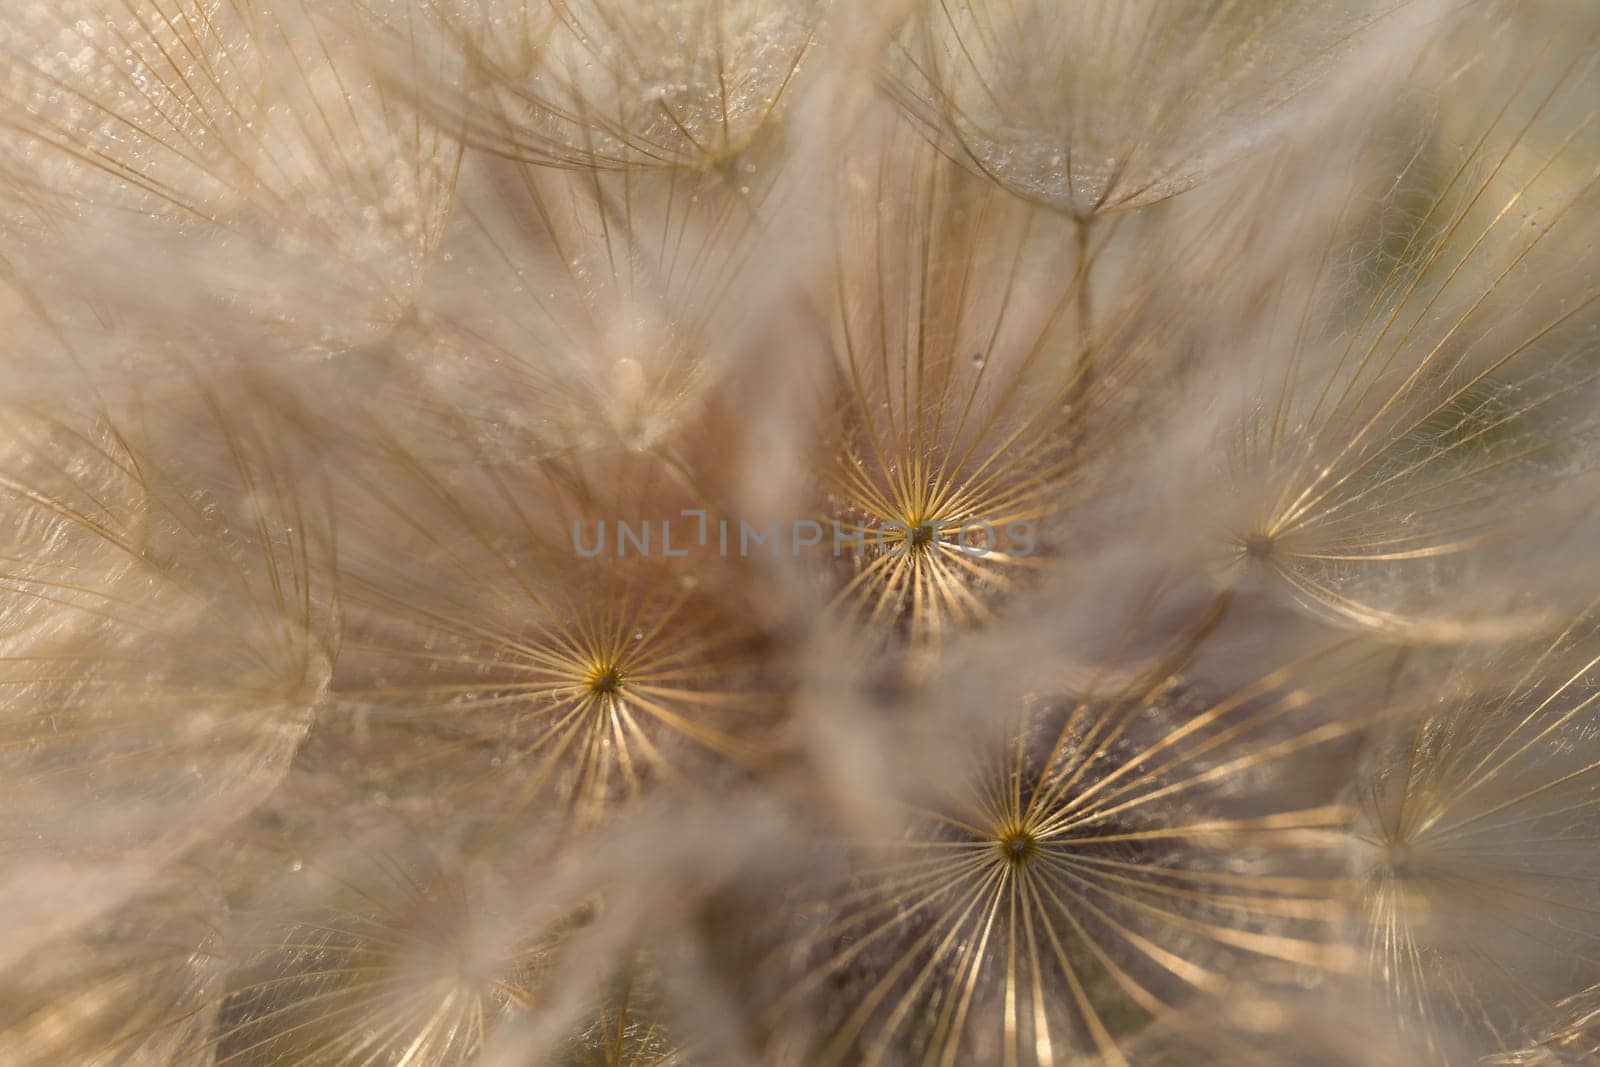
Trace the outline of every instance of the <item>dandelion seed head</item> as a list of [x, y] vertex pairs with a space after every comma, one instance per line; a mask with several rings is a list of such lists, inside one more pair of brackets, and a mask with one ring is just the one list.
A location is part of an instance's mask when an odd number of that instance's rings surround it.
[[[336, 615], [321, 522], [300, 525], [305, 500], [284, 473], [285, 458], [269, 441], [270, 416], [253, 423], [226, 421], [214, 396], [203, 395], [170, 412], [178, 433], [138, 434], [107, 416], [94, 434], [58, 421], [20, 439], [35, 453], [0, 489], [28, 539], [32, 564], [6, 570], [6, 607], [34, 620], [31, 637], [0, 649], [7, 698], [0, 712], [7, 774], [18, 786], [0, 835], [13, 848], [29, 840], [55, 841], [71, 850], [172, 853], [254, 807], [285, 772], [328, 686]], [[222, 463], [200, 462], [176, 442], [232, 442]]]
[[502, 154], [569, 167], [630, 168], [680, 168], [710, 174], [737, 174], [746, 152], [777, 122], [829, 5], [827, 0], [781, 0], [775, 3], [711, 0], [672, 0], [644, 7], [607, 0], [568, 0], [536, 15], [495, 1], [487, 28], [471, 8], [440, 7], [442, 29], [481, 72], [486, 83], [476, 93], [426, 102], [469, 128], [471, 137]]
[[548, 917], [516, 907], [503, 871], [426, 854], [420, 856], [390, 853], [329, 859], [311, 868], [327, 891], [306, 901], [304, 890], [253, 915], [245, 938], [261, 943], [233, 975], [215, 1038], [198, 1052], [213, 1047], [219, 1059], [247, 1063], [269, 1063], [292, 1057], [316, 1061], [362, 1055], [413, 1059], [425, 1063], [460, 1063], [479, 1055], [495, 1029], [530, 1009], [566, 934], [584, 919], [581, 913]]
[[1295, 2], [1266, 13], [1210, 3], [1180, 9], [1157, 2], [1091, 3], [1074, 19], [1064, 21], [1051, 3], [924, 3], [897, 42], [889, 63], [891, 91], [913, 117], [953, 158], [1018, 195], [1080, 217], [1145, 206], [1184, 191], [1280, 131], [1285, 109], [1309, 83], [1351, 65], [1375, 35], [1410, 33], [1392, 9], [1357, 3]]
[[[1547, 924], [1569, 937], [1585, 928], [1587, 910], [1566, 879], [1585, 832], [1578, 814], [1592, 801], [1594, 766], [1589, 753], [1565, 744], [1585, 715], [1573, 710], [1588, 698], [1589, 658], [1577, 652], [1593, 625], [1581, 620], [1568, 627], [1552, 646], [1524, 645], [1531, 667], [1499, 676], [1475, 663], [1464, 668], [1454, 696], [1413, 721], [1403, 716], [1381, 735], [1356, 786], [1356, 885], [1370, 972], [1401, 1033], [1417, 1036], [1443, 1061], [1460, 1042], [1487, 1052], [1506, 1048], [1518, 1027], [1504, 1001], [1504, 986], [1526, 989], [1584, 979], [1590, 965], [1544, 933]], [[1540, 900], [1540, 908], [1522, 911], [1515, 902], [1530, 895]], [[1493, 961], [1486, 971], [1471, 961]]]
[[[459, 154], [444, 131], [401, 119], [362, 68], [377, 48], [374, 28], [350, 9], [254, 12], [204, 0], [161, 0], [153, 12], [105, 0], [73, 1], [0, 29], [0, 49], [14, 56], [12, 84], [1, 88], [25, 118], [9, 131], [29, 152], [16, 192], [41, 220], [39, 240], [17, 248], [19, 259], [39, 270], [61, 270], [63, 257], [79, 262], [78, 287], [130, 318], [169, 327], [176, 318], [215, 337], [243, 329], [261, 346], [264, 326], [299, 356], [307, 344], [342, 353], [383, 335], [410, 307], [448, 212]], [[57, 72], [40, 53], [39, 39], [54, 34], [73, 40], [72, 69]], [[37, 100], [50, 89], [64, 87], [79, 106], [70, 115]], [[129, 299], [126, 280], [130, 274], [163, 279]], [[269, 94], [238, 92], [231, 79], [275, 87]], [[209, 305], [214, 322], [188, 313], [197, 304]], [[81, 25], [103, 26], [115, 32], [83, 34]]]
[[[1308, 810], [1234, 818], [1223, 796], [1207, 797], [1209, 736], [1265, 731], [1247, 746], [1266, 781], [1281, 750], [1261, 710], [1306, 714], [1286, 693], [1252, 690], [1263, 702], [1253, 714], [1228, 696], [1178, 712], [1157, 668], [1131, 688], [1056, 700], [1032, 699], [1013, 732], [951, 742], [965, 757], [966, 779], [939, 781], [909, 800], [904, 832], [860, 841], [847, 875], [797, 941], [767, 1017], [778, 1021], [798, 1012], [820, 1031], [805, 1046], [818, 1062], [848, 1062], [857, 1057], [1010, 1060], [1042, 1064], [1064, 1054], [1127, 1058], [1190, 1002], [1246, 971], [1336, 973], [1345, 963], [1331, 940], [1338, 885], [1314, 841], [1333, 812]], [[846, 990], [842, 1005], [822, 995], [830, 989]], [[1143, 946], [1132, 955], [1117, 954], [1117, 944]]]
[[[376, 724], [415, 751], [378, 773], [405, 781], [408, 766], [440, 774], [495, 758], [491, 774], [472, 773], [455, 782], [463, 803], [481, 807], [492, 819], [513, 820], [554, 804], [568, 812], [577, 829], [638, 803], [655, 790], [692, 790], [723, 775], [737, 776], [783, 744], [781, 706], [761, 684], [770, 648], [760, 626], [740, 613], [736, 558], [697, 567], [690, 582], [663, 553], [668, 520], [682, 552], [690, 549], [694, 528], [672, 508], [651, 506], [643, 519], [628, 516], [623, 507], [679, 500], [668, 470], [652, 458], [632, 456], [540, 467], [486, 463], [475, 476], [446, 483], [410, 453], [396, 452], [395, 459], [412, 470], [411, 483], [373, 482], [373, 520], [410, 505], [448, 508], [456, 521], [419, 539], [418, 549], [441, 570], [397, 569], [384, 557], [349, 556], [363, 653], [348, 656], [342, 691], [370, 706]], [[481, 541], [477, 533], [514, 516], [522, 534], [502, 543]], [[586, 558], [577, 551], [597, 536], [603, 541]], [[624, 542], [623, 524], [644, 542]], [[526, 506], [534, 498], [546, 502], [542, 512]]]
[[786, 1065], [1565, 1067], [1600, 1051], [1596, 883], [1600, 324], [1592, 221], [1600, 208], [1600, 9], [1563, 0], [883, 0], [21, 0], [0, 15], [0, 1060], [7, 1064]]

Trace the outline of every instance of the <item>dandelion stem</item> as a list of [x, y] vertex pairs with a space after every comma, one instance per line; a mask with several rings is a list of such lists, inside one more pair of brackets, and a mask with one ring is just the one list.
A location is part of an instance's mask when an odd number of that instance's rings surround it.
[[1090, 252], [1090, 239], [1093, 220], [1088, 218], [1076, 219], [1075, 230], [1078, 263], [1076, 305], [1080, 349], [1078, 365], [1081, 389], [1086, 389], [1091, 381], [1090, 351], [1092, 320], [1092, 300], [1090, 286], [1090, 270], [1092, 263]]

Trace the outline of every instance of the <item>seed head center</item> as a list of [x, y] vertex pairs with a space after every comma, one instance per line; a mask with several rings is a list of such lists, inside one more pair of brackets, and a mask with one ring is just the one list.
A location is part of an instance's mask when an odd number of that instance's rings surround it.
[[1038, 839], [1032, 832], [1023, 829], [1009, 830], [999, 838], [997, 844], [1003, 859], [1008, 863], [1018, 866], [1025, 864], [1038, 853]]
[[1384, 848], [1384, 859], [1391, 872], [1402, 876], [1413, 872], [1417, 864], [1417, 851], [1410, 841], [1400, 839], [1385, 841]]
[[1249, 535], [1244, 539], [1243, 546], [1244, 552], [1247, 558], [1258, 561], [1266, 560], [1273, 554], [1275, 546], [1271, 535], [1263, 533], [1254, 533]]
[[614, 666], [601, 666], [590, 672], [587, 683], [589, 690], [593, 695], [600, 696], [613, 695], [621, 689], [623, 680], [620, 671]]

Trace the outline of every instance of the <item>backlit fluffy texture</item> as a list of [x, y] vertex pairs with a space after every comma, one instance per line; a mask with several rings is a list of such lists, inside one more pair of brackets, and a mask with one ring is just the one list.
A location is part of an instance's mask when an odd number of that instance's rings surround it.
[[1600, 1050], [1600, 243], [1600, 11], [1565, 0], [18, 0], [0, 9], [0, 1065], [1057, 1067], [1578, 1065]]

